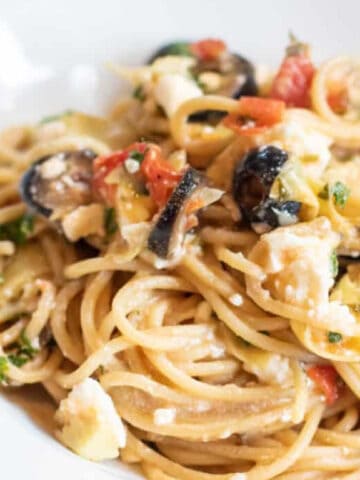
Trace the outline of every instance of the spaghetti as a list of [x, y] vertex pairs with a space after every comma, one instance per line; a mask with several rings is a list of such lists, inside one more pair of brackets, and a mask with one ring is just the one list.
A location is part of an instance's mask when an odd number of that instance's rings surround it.
[[4, 386], [41, 383], [57, 404], [58, 439], [77, 453], [94, 461], [120, 457], [123, 462], [139, 464], [146, 478], [157, 480], [246, 480], [355, 479], [360, 477], [359, 401], [360, 389], [360, 272], [357, 262], [360, 252], [358, 182], [360, 178], [360, 125], [356, 118], [357, 61], [346, 58], [334, 59], [315, 69], [305, 45], [293, 42], [276, 76], [257, 86], [252, 64], [217, 40], [206, 40], [194, 43], [171, 44], [157, 54], [146, 67], [115, 70], [135, 84], [134, 97], [120, 102], [106, 120], [72, 112], [35, 125], [7, 129], [0, 136], [0, 380]]

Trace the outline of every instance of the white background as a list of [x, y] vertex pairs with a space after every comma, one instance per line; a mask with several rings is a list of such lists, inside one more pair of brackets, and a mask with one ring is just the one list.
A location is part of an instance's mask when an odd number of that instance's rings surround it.
[[[46, 114], [59, 112], [68, 108], [80, 109], [92, 112], [103, 111], [118, 90], [120, 83], [104, 66], [106, 61], [131, 64], [143, 61], [156, 46], [168, 40], [219, 36], [226, 40], [235, 50], [258, 62], [276, 64], [280, 61], [287, 38], [288, 31], [292, 30], [299, 38], [309, 41], [314, 45], [314, 56], [318, 59], [341, 53], [358, 53], [359, 8], [356, 1], [346, 0], [145, 0], [63, 0], [59, 1], [43, 0], [1, 0], [0, 5], [0, 126], [31, 120], [37, 120]], [[12, 33], [16, 38], [9, 38], [9, 27]]]
[[[37, 120], [46, 114], [61, 112], [68, 108], [81, 109], [93, 112], [104, 111], [112, 98], [126, 87], [103, 68], [106, 61], [128, 64], [138, 64], [149, 55], [155, 47], [169, 40], [215, 36], [223, 38], [237, 51], [256, 61], [276, 65], [281, 59], [289, 30], [313, 45], [314, 58], [322, 59], [339, 54], [360, 54], [359, 34], [360, 2], [348, 0], [167, 0], [59, 0], [0, 0], [0, 126], [31, 120]], [[41, 418], [51, 418], [52, 412], [34, 393], [27, 392], [25, 407], [16, 405], [14, 394], [9, 400], [0, 395], [0, 456], [1, 480], [19, 480], [25, 478], [33, 480], [102, 480], [116, 478], [129, 478], [125, 472], [113, 466], [95, 465], [77, 458], [58, 444], [47, 431]], [[29, 415], [29, 409], [37, 415]]]

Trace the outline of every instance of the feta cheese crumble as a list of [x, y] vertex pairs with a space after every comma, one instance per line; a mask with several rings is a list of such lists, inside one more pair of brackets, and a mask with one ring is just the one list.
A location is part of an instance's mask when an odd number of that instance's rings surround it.
[[117, 412], [110, 396], [104, 391], [99, 382], [89, 378], [74, 386], [74, 387], [67, 397], [59, 403], [60, 405], [55, 415], [56, 420], [62, 427], [57, 434], [62, 443], [79, 455], [90, 460], [99, 461], [118, 457], [118, 449], [126, 446], [126, 431], [121, 419]]
[[243, 297], [239, 294], [235, 293], [237, 294], [234, 294], [229, 297], [229, 301], [232, 305], [237, 306], [241, 306], [243, 303]]
[[168, 116], [172, 116], [181, 104], [190, 99], [202, 96], [202, 91], [194, 81], [182, 75], [176, 74], [167, 74], [160, 77], [155, 86], [154, 91], [154, 96], [156, 101], [165, 111]]
[[173, 423], [176, 417], [176, 409], [174, 408], [159, 408], [154, 411], [153, 417], [154, 415], [154, 423], [159, 426], [163, 425], [167, 425]]

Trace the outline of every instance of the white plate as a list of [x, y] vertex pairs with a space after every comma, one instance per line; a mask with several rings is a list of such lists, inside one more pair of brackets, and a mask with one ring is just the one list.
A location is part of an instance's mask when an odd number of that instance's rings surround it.
[[[95, 113], [105, 111], [113, 97], [126, 88], [103, 67], [106, 61], [133, 64], [141, 62], [155, 48], [168, 40], [217, 36], [223, 38], [236, 50], [258, 62], [277, 64], [281, 59], [289, 30], [313, 45], [315, 59], [322, 59], [339, 54], [359, 54], [358, 38], [360, 6], [359, 0], [247, 0], [129, 0], [63, 0], [59, 1], [39, 0], [3, 0], [0, 7], [0, 126], [38, 120], [45, 115], [60, 112], [68, 108], [79, 109]], [[33, 480], [109, 480], [113, 478], [134, 479], [135, 475], [117, 462], [105, 465], [97, 465], [78, 458], [55, 441], [40, 419], [51, 418], [51, 406], [45, 405], [32, 390], [27, 392], [24, 404], [18, 405], [19, 394], [11, 394], [10, 398], [0, 395], [0, 455], [1, 479], [12, 480], [27, 478]]]

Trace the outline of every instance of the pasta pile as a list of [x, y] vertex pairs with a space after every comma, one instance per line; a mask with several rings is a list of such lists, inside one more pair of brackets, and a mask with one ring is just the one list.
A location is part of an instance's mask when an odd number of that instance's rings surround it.
[[[0, 378], [4, 387], [40, 383], [57, 403], [58, 439], [77, 453], [94, 461], [119, 457], [123, 463], [139, 464], [145, 477], [154, 480], [278, 480], [331, 479], [354, 480], [360, 477], [359, 401], [360, 391], [360, 251], [360, 197], [357, 191], [360, 177], [360, 125], [356, 118], [356, 61], [336, 57], [315, 70], [309, 89], [308, 105], [301, 108], [271, 92], [272, 77], [258, 85], [261, 97], [250, 94], [238, 98], [197, 85], [187, 73], [194, 64], [191, 56], [174, 53], [139, 69], [115, 68], [135, 85], [135, 96], [117, 103], [108, 118], [98, 118], [71, 111], [33, 126], [11, 127], [0, 135]], [[79, 152], [90, 148], [102, 174], [108, 158], [124, 159], [128, 175], [139, 175], [138, 157], [150, 163], [150, 155], [174, 169], [160, 186], [148, 179], [147, 192], [131, 196], [115, 174], [108, 171], [96, 198], [82, 207], [55, 210], [47, 216], [28, 205], [20, 187], [33, 162], [65, 152]], [[178, 181], [183, 181], [187, 168], [194, 168], [194, 191], [198, 196], [181, 208], [190, 223], [164, 246], [160, 219], [171, 201], [181, 194]], [[270, 102], [273, 95], [283, 108], [280, 118], [273, 122], [260, 116], [238, 112], [246, 97]], [[286, 159], [270, 184], [245, 167], [267, 153]], [[346, 112], [339, 112], [329, 101], [330, 79], [335, 85], [346, 80], [348, 100]], [[177, 103], [173, 97], [177, 85], [188, 96]], [[49, 182], [58, 166], [54, 161], [50, 173], [38, 167]], [[217, 77], [201, 74], [197, 79], [215, 82]], [[176, 244], [171, 255], [165, 250]]]

